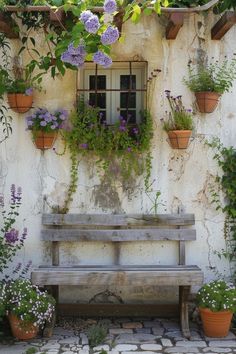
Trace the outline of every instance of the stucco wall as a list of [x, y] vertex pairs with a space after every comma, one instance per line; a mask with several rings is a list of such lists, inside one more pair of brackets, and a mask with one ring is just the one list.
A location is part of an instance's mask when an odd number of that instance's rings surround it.
[[[184, 25], [175, 41], [165, 40], [165, 19], [156, 16], [144, 17], [137, 26], [127, 22], [123, 28], [125, 35], [125, 43], [114, 46], [113, 55], [116, 60], [129, 60], [133, 58], [148, 61], [149, 73], [158, 67], [162, 70], [157, 79], [153, 80], [150, 88], [149, 107], [153, 117], [155, 130], [152, 146], [152, 168], [153, 194], [146, 196], [142, 177], [136, 180], [126, 194], [118, 181], [112, 185], [100, 181], [93, 164], [84, 160], [80, 162], [78, 188], [70, 211], [82, 213], [122, 212], [133, 213], [148, 213], [153, 206], [149, 197], [153, 198], [156, 190], [161, 190], [159, 213], [176, 212], [179, 205], [183, 205], [186, 212], [195, 214], [196, 219], [197, 241], [189, 242], [187, 246], [187, 264], [197, 264], [203, 269], [206, 280], [213, 278], [219, 273], [230, 276], [228, 261], [219, 258], [215, 253], [225, 247], [223, 232], [224, 215], [216, 211], [211, 202], [210, 189], [214, 183], [214, 178], [218, 171], [212, 150], [204, 144], [204, 139], [218, 136], [226, 146], [235, 145], [236, 126], [235, 122], [236, 100], [236, 82], [231, 93], [224, 94], [216, 111], [206, 115], [198, 113], [194, 116], [195, 126], [194, 139], [187, 150], [171, 150], [166, 139], [166, 133], [162, 130], [160, 121], [168, 107], [164, 94], [164, 89], [170, 89], [174, 95], [183, 95], [184, 106], [191, 107], [194, 103], [194, 95], [183, 85], [182, 78], [187, 75], [187, 65], [188, 61], [206, 53], [209, 58], [223, 59], [225, 55], [232, 56], [232, 48], [236, 48], [236, 27], [232, 28], [221, 41], [211, 41], [210, 30], [217, 17], [211, 15], [192, 15], [185, 17]], [[28, 229], [28, 236], [25, 247], [18, 258], [25, 262], [32, 259], [35, 266], [42, 264], [50, 264], [50, 253], [49, 244], [40, 242], [41, 215], [43, 211], [50, 212], [50, 206], [62, 204], [69, 178], [70, 161], [68, 153], [58, 157], [53, 150], [42, 152], [34, 147], [31, 138], [31, 133], [27, 131], [23, 115], [13, 113], [13, 135], [0, 146], [0, 192], [7, 194], [12, 183], [19, 185], [23, 188], [23, 204], [21, 210], [19, 226], [26, 225]], [[76, 74], [68, 71], [64, 78], [59, 77], [54, 80], [47, 76], [44, 82], [45, 92], [35, 92], [34, 107], [43, 106], [50, 108], [65, 108], [72, 109], [76, 92]], [[123, 246], [121, 253], [122, 262], [128, 264], [162, 264], [175, 263], [177, 256], [177, 246], [166, 243], [138, 243]], [[101, 264], [112, 263], [114, 251], [111, 245], [83, 243], [76, 247], [65, 243], [61, 253], [62, 264], [87, 264], [92, 263]], [[145, 289], [138, 288], [131, 291], [126, 289], [112, 289], [126, 301], [155, 301], [157, 294], [167, 299], [166, 293], [159, 289]], [[61, 294], [63, 301], [79, 301], [87, 300], [102, 289], [84, 289], [80, 291], [73, 289], [62, 289]], [[56, 142], [56, 151], [63, 151], [63, 145], [60, 140]], [[38, 42], [42, 49], [44, 44], [38, 33]], [[15, 51], [18, 47], [17, 40], [12, 40]], [[167, 300], [173, 301], [172, 290]]]

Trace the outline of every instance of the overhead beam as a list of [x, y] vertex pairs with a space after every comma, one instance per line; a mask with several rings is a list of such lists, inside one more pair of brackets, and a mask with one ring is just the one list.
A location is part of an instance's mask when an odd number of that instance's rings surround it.
[[213, 27], [211, 31], [211, 38], [214, 40], [220, 40], [230, 29], [235, 23], [236, 25], [236, 12], [234, 11], [228, 11], [224, 13], [224, 14], [216, 23]]
[[174, 40], [177, 36], [180, 29], [183, 25], [184, 17], [183, 13], [174, 13], [169, 16], [169, 20], [167, 24], [166, 31], [166, 39]]

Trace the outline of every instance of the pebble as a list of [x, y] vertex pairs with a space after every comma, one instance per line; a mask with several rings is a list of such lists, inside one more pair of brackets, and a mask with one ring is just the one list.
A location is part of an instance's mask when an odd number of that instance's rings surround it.
[[117, 345], [114, 348], [115, 351], [133, 351], [137, 350], [138, 346], [137, 348], [137, 345], [121, 344]]
[[140, 346], [142, 350], [149, 351], [158, 351], [162, 349], [162, 346], [158, 344], [143, 344]]

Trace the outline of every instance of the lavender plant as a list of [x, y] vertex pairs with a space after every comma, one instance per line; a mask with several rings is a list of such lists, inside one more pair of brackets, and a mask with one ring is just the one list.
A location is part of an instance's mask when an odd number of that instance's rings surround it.
[[236, 312], [236, 288], [232, 284], [228, 284], [222, 280], [216, 280], [204, 285], [197, 293], [197, 300], [198, 306], [203, 308], [207, 308], [214, 312], [228, 310], [232, 312]]
[[175, 130], [192, 130], [193, 128], [193, 123], [192, 110], [190, 109], [186, 109], [183, 104], [182, 101], [182, 96], [176, 96], [178, 97], [171, 96], [170, 91], [166, 89], [165, 93], [171, 110], [169, 113], [168, 120], [163, 122], [163, 129], [168, 132], [168, 131]]
[[7, 268], [18, 250], [19, 250], [23, 247], [26, 237], [27, 233], [27, 229], [25, 227], [20, 235], [18, 230], [14, 226], [16, 220], [19, 215], [19, 210], [21, 203], [22, 196], [22, 192], [20, 187], [16, 188], [14, 184], [11, 187], [11, 198], [10, 202], [9, 211], [6, 210], [4, 204], [4, 199], [1, 195], [0, 204], [1, 213], [0, 215], [2, 228], [1, 226], [0, 245], [0, 272]]

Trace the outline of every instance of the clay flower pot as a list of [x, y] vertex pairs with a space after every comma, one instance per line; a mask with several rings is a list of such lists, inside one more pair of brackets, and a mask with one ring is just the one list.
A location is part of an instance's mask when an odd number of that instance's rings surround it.
[[191, 138], [192, 131], [190, 130], [172, 130], [174, 131], [169, 131], [168, 134], [169, 142], [172, 148], [175, 149], [185, 149], [188, 147], [190, 136]]
[[37, 335], [38, 331], [38, 327], [33, 325], [32, 323], [28, 323], [19, 319], [18, 317], [13, 314], [9, 314], [8, 317], [8, 318], [13, 336], [18, 339], [21, 340], [26, 340], [34, 338]]
[[32, 107], [33, 99], [33, 95], [26, 95], [22, 93], [8, 93], [7, 95], [10, 108], [15, 112], [20, 113], [24, 113], [28, 111]]
[[203, 329], [206, 336], [211, 337], [226, 337], [228, 334], [232, 318], [233, 315], [231, 311], [225, 310], [227, 311], [222, 311], [214, 312], [209, 309], [205, 308], [199, 308], [200, 313], [203, 326]]
[[207, 92], [195, 92], [195, 95], [199, 111], [202, 113], [210, 113], [214, 111], [218, 103], [221, 94], [214, 92], [209, 92], [205, 91]]
[[35, 146], [39, 149], [44, 150], [52, 148], [57, 137], [57, 132], [49, 132], [37, 131], [33, 133], [33, 139]]

